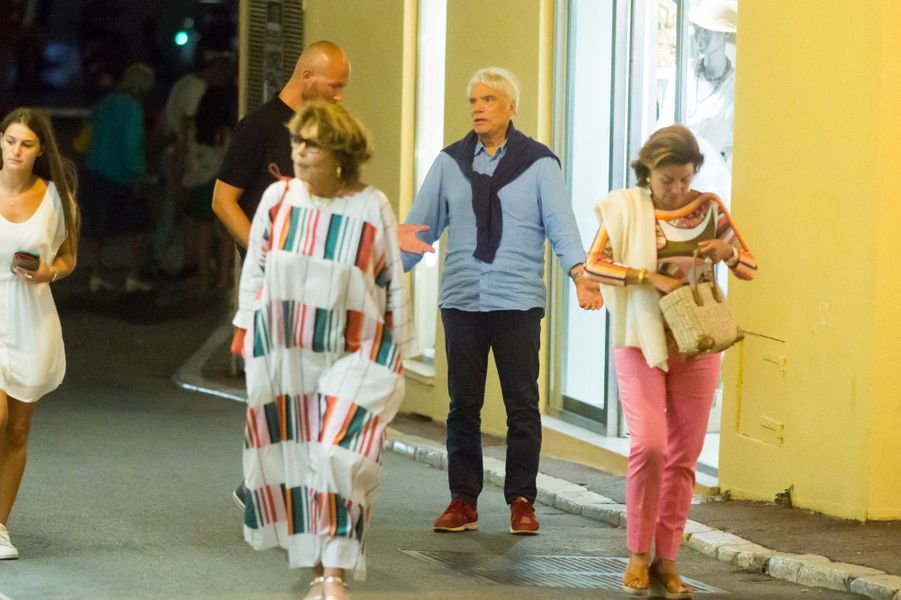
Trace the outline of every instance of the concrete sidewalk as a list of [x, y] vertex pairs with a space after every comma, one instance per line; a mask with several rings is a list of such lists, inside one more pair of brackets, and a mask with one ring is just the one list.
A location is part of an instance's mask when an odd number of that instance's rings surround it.
[[[692, 508], [684, 543], [701, 553], [744, 569], [802, 585], [855, 593], [879, 600], [901, 600], [901, 521], [860, 523], [766, 503], [700, 499]], [[625, 525], [625, 485], [623, 477], [609, 474], [587, 466], [543, 456], [540, 468], [538, 502], [571, 513], [620, 527]], [[232, 328], [225, 326], [216, 331], [175, 376], [176, 383], [186, 388], [234, 399], [244, 398], [243, 381], [227, 375], [228, 351]], [[415, 415], [398, 415], [390, 432], [389, 446], [394, 451], [434, 467], [446, 469], [445, 432], [443, 425]], [[484, 435], [485, 481], [503, 486], [505, 447], [502, 440]]]

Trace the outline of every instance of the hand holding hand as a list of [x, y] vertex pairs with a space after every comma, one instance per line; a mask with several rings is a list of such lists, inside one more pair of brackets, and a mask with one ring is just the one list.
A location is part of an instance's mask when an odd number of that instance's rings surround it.
[[574, 280], [579, 307], [586, 310], [597, 310], [603, 307], [604, 303], [600, 288], [599, 283], [590, 279], [583, 274]]
[[408, 253], [419, 254], [426, 252], [435, 252], [434, 247], [422, 241], [417, 235], [418, 232], [427, 231], [431, 228], [425, 225], [402, 224], [398, 224], [397, 229], [397, 236], [399, 245], [401, 250]]

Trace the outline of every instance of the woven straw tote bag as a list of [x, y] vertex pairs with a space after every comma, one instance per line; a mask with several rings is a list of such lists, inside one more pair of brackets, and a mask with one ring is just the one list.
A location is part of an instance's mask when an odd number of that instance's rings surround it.
[[699, 283], [695, 259], [689, 277], [689, 284], [681, 287], [662, 297], [659, 302], [663, 317], [672, 332], [680, 352], [690, 358], [722, 351], [744, 338], [743, 332], [736, 322], [723, 293], [714, 280], [712, 264], [706, 263], [711, 275], [710, 281]]

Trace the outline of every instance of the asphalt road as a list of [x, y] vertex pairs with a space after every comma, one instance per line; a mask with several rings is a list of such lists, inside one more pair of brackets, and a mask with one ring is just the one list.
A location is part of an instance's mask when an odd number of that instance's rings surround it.
[[[64, 328], [70, 364], [63, 388], [42, 400], [36, 415], [25, 480], [9, 526], [21, 560], [0, 562], [0, 592], [13, 600], [194, 598], [203, 599], [300, 599], [305, 592], [307, 572], [288, 570], [284, 555], [277, 551], [255, 552], [242, 541], [241, 516], [228, 495], [239, 479], [243, 407], [235, 402], [175, 388], [170, 377], [221, 320], [221, 311], [174, 303], [165, 311], [130, 300], [123, 306], [110, 302], [101, 313], [83, 301], [64, 303]], [[389, 452], [368, 542], [368, 580], [352, 584], [354, 599], [566, 599], [626, 598], [618, 591], [626, 532], [539, 505], [542, 534], [527, 538], [508, 535], [507, 510], [499, 489], [488, 485], [480, 501], [480, 531], [463, 534], [435, 534], [429, 526], [447, 502], [446, 473]], [[685, 575], [722, 592], [697, 595], [701, 598], [842, 598], [850, 595], [801, 587], [743, 571], [685, 549], [680, 559]], [[151, 323], [140, 323], [142, 309]]]

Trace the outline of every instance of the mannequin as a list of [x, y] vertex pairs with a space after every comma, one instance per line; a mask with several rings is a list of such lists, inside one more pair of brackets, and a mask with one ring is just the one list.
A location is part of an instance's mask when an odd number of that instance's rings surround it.
[[725, 0], [703, 0], [689, 15], [698, 56], [694, 64], [694, 77], [690, 78], [687, 93], [687, 112], [685, 124], [714, 147], [727, 163], [731, 157], [734, 113], [735, 69], [726, 52], [727, 42], [733, 41], [736, 31], [737, 11], [736, 2]]
[[[701, 151], [705, 157], [704, 164], [693, 180], [694, 189], [717, 193], [728, 207], [731, 197], [731, 165], [734, 113], [735, 67], [727, 53], [727, 44], [734, 42], [737, 22], [737, 0], [700, 0], [688, 15], [698, 56], [694, 61], [686, 82], [684, 123], [695, 134]], [[665, 103], [675, 103], [673, 94], [668, 94]], [[672, 124], [660, 122], [658, 126]]]

